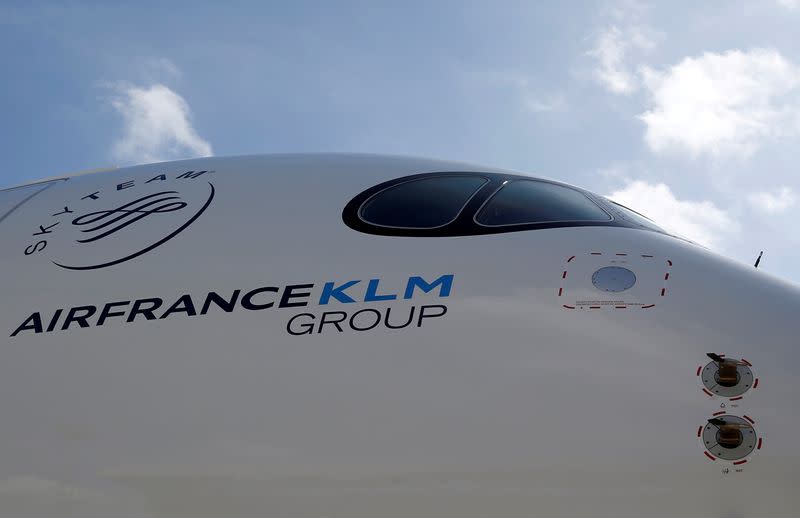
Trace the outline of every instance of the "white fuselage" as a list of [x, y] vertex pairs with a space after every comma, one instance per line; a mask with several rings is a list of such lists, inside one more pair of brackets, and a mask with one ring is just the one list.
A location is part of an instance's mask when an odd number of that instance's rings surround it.
[[[800, 508], [796, 348], [799, 288], [659, 232], [608, 226], [577, 226], [469, 236], [426, 237], [373, 235], [349, 228], [342, 220], [343, 207], [358, 193], [387, 180], [432, 171], [487, 171], [463, 164], [402, 158], [349, 155], [282, 155], [198, 160], [133, 167], [0, 192], [0, 333], [0, 516], [155, 517], [522, 517], [703, 517], [795, 516]], [[709, 454], [698, 436], [714, 413], [753, 419], [760, 444], [738, 464]], [[738, 399], [707, 395], [699, 372], [712, 352], [748, 361], [759, 384]], [[612, 265], [635, 272], [637, 285], [622, 293], [601, 293], [592, 283], [593, 272]]]

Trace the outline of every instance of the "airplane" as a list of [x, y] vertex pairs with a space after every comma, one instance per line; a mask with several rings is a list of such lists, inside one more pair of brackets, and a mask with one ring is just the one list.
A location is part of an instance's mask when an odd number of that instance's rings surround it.
[[325, 153], [206, 158], [144, 165], [50, 179], [0, 191], [0, 286], [0, 517], [56, 516], [145, 518], [266, 517], [705, 517], [796, 516], [800, 505], [797, 331], [799, 287], [669, 233], [645, 216], [593, 193], [558, 181], [490, 167], [408, 157]]

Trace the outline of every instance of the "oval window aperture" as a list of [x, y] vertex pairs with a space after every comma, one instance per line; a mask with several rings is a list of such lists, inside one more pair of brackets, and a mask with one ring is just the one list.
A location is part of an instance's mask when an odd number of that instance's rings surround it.
[[635, 285], [637, 279], [634, 273], [627, 268], [615, 266], [607, 266], [595, 271], [592, 277], [592, 282], [595, 287], [601, 291], [619, 293], [627, 290]]
[[358, 214], [363, 221], [375, 225], [394, 228], [425, 229], [441, 227], [455, 220], [468, 201], [488, 180], [482, 176], [470, 175], [445, 175], [413, 180], [390, 187], [374, 195], [363, 204]]

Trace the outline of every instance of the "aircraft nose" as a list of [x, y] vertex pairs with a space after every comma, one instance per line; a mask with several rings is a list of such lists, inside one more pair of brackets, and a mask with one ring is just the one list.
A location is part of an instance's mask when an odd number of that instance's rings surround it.
[[795, 353], [797, 315], [800, 315], [800, 287], [748, 265], [732, 261], [697, 248], [685, 254], [678, 255], [671, 273], [669, 298], [664, 301], [671, 314], [671, 322], [687, 330], [687, 336], [698, 342], [696, 347], [703, 347], [703, 354], [711, 353], [708, 358], [718, 366], [719, 385], [735, 384], [740, 365], [736, 359], [743, 357], [767, 356], [783, 362]]

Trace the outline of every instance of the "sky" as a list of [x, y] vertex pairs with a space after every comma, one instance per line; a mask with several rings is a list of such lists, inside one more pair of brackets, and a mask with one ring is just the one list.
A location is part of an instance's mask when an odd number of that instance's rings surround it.
[[794, 167], [800, 132], [800, 0], [662, 1], [463, 1], [211, 2], [12, 2], [0, 2], [0, 152], [4, 158], [0, 187], [82, 170], [214, 155], [331, 151], [401, 154], [463, 161], [516, 170], [568, 182], [610, 197], [647, 215], [667, 229], [748, 264], [765, 249], [761, 269], [800, 282], [800, 235], [795, 224], [800, 212], [800, 181]]

